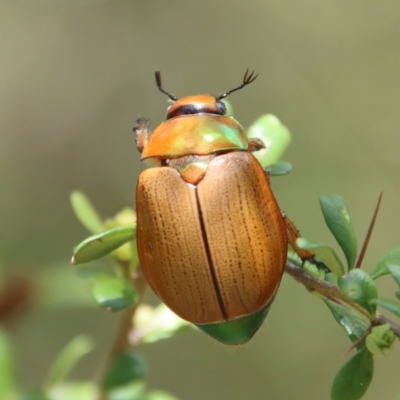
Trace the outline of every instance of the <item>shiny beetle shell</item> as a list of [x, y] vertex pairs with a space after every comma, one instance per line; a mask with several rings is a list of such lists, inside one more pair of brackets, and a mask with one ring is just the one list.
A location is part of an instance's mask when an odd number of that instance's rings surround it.
[[243, 128], [235, 119], [231, 117], [208, 114], [203, 114], [199, 115], [186, 115], [167, 120], [158, 126], [151, 135], [149, 140], [142, 153], [142, 160], [150, 157], [171, 158], [180, 157], [186, 155], [205, 155], [223, 151], [239, 149], [243, 150], [247, 150], [248, 146], [248, 141], [247, 136]]
[[280, 282], [286, 261], [287, 241], [285, 225], [279, 208], [269, 185], [268, 178], [258, 162], [251, 153], [244, 151], [232, 151], [216, 156], [210, 161], [204, 176], [197, 185], [186, 183], [175, 168], [169, 167], [149, 168], [141, 174], [137, 187], [137, 237], [140, 262], [147, 281], [157, 295], [180, 317], [196, 324], [207, 324], [233, 320], [256, 312], [272, 301]]

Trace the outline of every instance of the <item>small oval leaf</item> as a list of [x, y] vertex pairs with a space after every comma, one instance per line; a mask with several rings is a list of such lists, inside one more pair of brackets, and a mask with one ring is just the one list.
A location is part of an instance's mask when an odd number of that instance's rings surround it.
[[97, 212], [85, 194], [79, 191], [73, 191], [70, 196], [71, 204], [76, 216], [81, 223], [92, 233], [100, 233], [104, 229], [102, 221]]
[[184, 330], [193, 328], [194, 326], [190, 323], [180, 318], [168, 308], [165, 304], [162, 303], [154, 308], [145, 304], [140, 304], [135, 312], [134, 321], [134, 327], [132, 335], [133, 343], [135, 345], [142, 343], [153, 343], [163, 339], [167, 339]]
[[[20, 400], [53, 400], [44, 393], [40, 391], [31, 391], [29, 392], [24, 393], [17, 399]], [[11, 399], [9, 400], [13, 400], [15, 399]]]
[[387, 265], [390, 264], [400, 265], [400, 246], [389, 251], [379, 262], [375, 268], [371, 273], [371, 278], [376, 279], [382, 276], [390, 273], [389, 269], [388, 269]]
[[47, 390], [63, 382], [72, 369], [81, 358], [92, 350], [93, 346], [93, 342], [91, 338], [85, 335], [80, 335], [72, 340], [61, 352], [53, 364], [46, 380], [45, 387]]
[[102, 384], [105, 390], [109, 390], [118, 387], [124, 386], [131, 383], [135, 382], [142, 381], [147, 373], [145, 364], [141, 358], [129, 352], [127, 352], [120, 355], [111, 366], [107, 371], [103, 380]]
[[121, 278], [104, 275], [97, 278], [92, 291], [93, 296], [98, 304], [107, 311], [117, 312], [132, 306], [136, 304], [138, 299], [138, 295], [135, 287], [129, 282]]
[[107, 391], [107, 400], [140, 400], [144, 399], [144, 392], [146, 385], [146, 381], [134, 381], [123, 386], [119, 386], [111, 389]]
[[[355, 342], [362, 337], [362, 335], [366, 332], [368, 328], [368, 324], [361, 316], [358, 312], [349, 307], [338, 304], [327, 299], [324, 299], [325, 304], [327, 305], [335, 319], [345, 330], [351, 341]], [[357, 348], [359, 349], [365, 346], [363, 341], [358, 344]]]
[[364, 308], [373, 316], [376, 311], [376, 305], [370, 301], [377, 298], [377, 289], [375, 284], [372, 278], [364, 271], [359, 269], [356, 269], [351, 271], [348, 275], [341, 277], [338, 281], [338, 285], [341, 290], [345, 295], [358, 304]]
[[386, 265], [392, 276], [400, 288], [400, 265], [393, 264], [391, 263], [387, 263]]
[[126, 243], [134, 239], [136, 232], [136, 226], [121, 226], [109, 230], [96, 235], [91, 236], [82, 242], [75, 248], [71, 264], [74, 265], [92, 261], [102, 257], [110, 253]]
[[400, 317], [400, 304], [398, 301], [394, 301], [389, 299], [380, 298], [376, 298], [376, 299], [371, 300], [371, 303], [375, 305], [379, 306], [389, 311], [399, 317]]
[[335, 275], [339, 277], [344, 274], [344, 268], [339, 258], [334, 250], [328, 246], [324, 244], [316, 243], [304, 238], [299, 238], [295, 241], [298, 247], [305, 250], [309, 250], [317, 256]]
[[371, 353], [376, 356], [384, 356], [384, 350], [390, 349], [396, 337], [390, 325], [391, 324], [385, 324], [378, 326], [374, 327], [371, 332], [366, 338], [366, 346]]
[[82, 382], [67, 382], [60, 385], [55, 386], [49, 391], [49, 395], [52, 400], [98, 400], [100, 397], [99, 388], [94, 382], [84, 381]]
[[342, 249], [347, 261], [349, 270], [353, 268], [357, 257], [357, 241], [353, 224], [351, 220], [345, 200], [340, 196], [333, 194], [320, 195], [320, 204], [326, 224]]
[[290, 173], [292, 169], [292, 165], [289, 163], [284, 161], [280, 161], [270, 165], [269, 166], [265, 168], [265, 170], [269, 175], [273, 176], [277, 176], [286, 175]]
[[249, 138], [258, 138], [262, 140], [266, 147], [266, 148], [253, 153], [263, 167], [273, 164], [279, 161], [291, 141], [291, 135], [289, 131], [280, 121], [277, 117], [271, 114], [265, 114], [257, 119], [249, 128], [247, 131]]
[[312, 264], [306, 261], [305, 260], [303, 267], [304, 271], [305, 271], [309, 274], [317, 278], [322, 279], [321, 276], [321, 272], [315, 264]]
[[142, 400], [178, 400], [178, 398], [168, 393], [161, 391], [156, 390], [152, 390], [152, 391], [147, 392], [139, 399]]
[[360, 400], [367, 390], [372, 380], [374, 363], [372, 354], [365, 347], [351, 357], [338, 372], [334, 379], [331, 392], [331, 400]]

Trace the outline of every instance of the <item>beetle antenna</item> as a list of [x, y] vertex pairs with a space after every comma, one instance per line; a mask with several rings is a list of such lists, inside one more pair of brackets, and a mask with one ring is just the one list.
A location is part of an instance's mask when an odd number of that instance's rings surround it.
[[167, 95], [171, 100], [176, 101], [178, 98], [176, 96], [172, 95], [166, 91], [162, 88], [161, 79], [161, 75], [160, 71], [156, 71], [155, 74], [156, 82], [159, 90], [163, 93]]
[[228, 91], [224, 93], [218, 97], [218, 100], [220, 100], [226, 97], [233, 92], [243, 88], [245, 86], [251, 83], [257, 78], [258, 74], [257, 74], [254, 76], [253, 76], [255, 71], [251, 72], [250, 75], [248, 74], [249, 70], [248, 67], [247, 69], [244, 76], [242, 84], [235, 88]]

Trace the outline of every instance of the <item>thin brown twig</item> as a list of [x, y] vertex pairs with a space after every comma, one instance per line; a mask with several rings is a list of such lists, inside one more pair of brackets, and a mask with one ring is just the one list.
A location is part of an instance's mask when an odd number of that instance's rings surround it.
[[366, 251], [368, 246], [369, 242], [375, 223], [381, 203], [383, 192], [382, 190], [381, 192], [376, 205], [373, 216], [370, 223], [363, 245], [356, 263], [355, 268], [360, 268]]
[[355, 348], [362, 342], [366, 339], [366, 338], [371, 332], [374, 325], [371, 322], [370, 324], [365, 332], [356, 340], [352, 343], [352, 344], [341, 357], [343, 358], [345, 357]]
[[343, 294], [337, 286], [333, 284], [314, 277], [306, 272], [301, 268], [288, 260], [285, 271], [297, 281], [304, 285], [309, 290], [313, 290], [325, 297], [337, 299], [353, 308], [363, 315], [375, 325], [391, 324], [390, 325], [396, 336], [400, 339], [400, 326], [382, 314], [377, 313], [376, 317], [372, 316], [367, 310]]

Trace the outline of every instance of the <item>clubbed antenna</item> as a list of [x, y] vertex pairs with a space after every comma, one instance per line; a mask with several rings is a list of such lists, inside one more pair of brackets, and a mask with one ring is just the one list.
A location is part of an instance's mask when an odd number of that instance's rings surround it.
[[171, 100], [176, 101], [178, 98], [176, 96], [172, 95], [166, 91], [162, 88], [161, 79], [161, 75], [160, 71], [156, 71], [155, 74], [156, 82], [159, 90], [163, 93], [167, 95]]
[[243, 88], [245, 86], [251, 83], [257, 78], [258, 74], [254, 76], [253, 76], [255, 71], [253, 71], [250, 75], [248, 74], [249, 70], [250, 69], [247, 69], [241, 85], [224, 93], [218, 97], [218, 100], [220, 100], [226, 97], [233, 92]]

